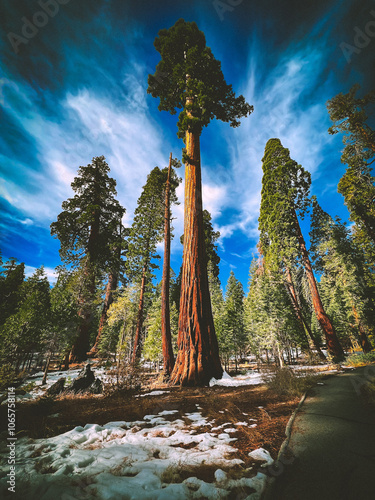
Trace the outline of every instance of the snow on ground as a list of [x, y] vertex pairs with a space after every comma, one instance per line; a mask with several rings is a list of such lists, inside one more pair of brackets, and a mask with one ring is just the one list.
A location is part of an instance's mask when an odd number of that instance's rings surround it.
[[154, 391], [142, 394], [136, 395], [135, 397], [155, 396], [164, 394], [169, 392], [171, 391], [159, 390], [154, 390]]
[[[260, 473], [252, 478], [231, 479], [229, 469], [244, 462], [235, 458], [236, 450], [231, 443], [237, 440], [233, 436], [238, 430], [234, 428], [227, 428], [220, 432], [224, 426], [214, 427], [215, 420], [209, 421], [198, 412], [184, 414], [181, 418], [170, 421], [164, 417], [174, 415], [179, 410], [169, 410], [153, 415], [145, 415], [143, 420], [132, 422], [110, 422], [105, 425], [88, 424], [84, 427], [77, 427], [66, 433], [50, 438], [34, 440], [25, 436], [16, 441], [16, 498], [23, 498], [43, 500], [65, 500], [97, 498], [103, 500], [167, 500], [175, 498], [180, 500], [197, 498], [218, 499], [228, 498], [232, 491], [239, 488], [252, 488], [257, 492], [246, 496], [248, 500], [258, 499], [265, 485], [267, 475]], [[6, 494], [9, 469], [7, 462], [8, 451], [5, 438], [1, 440], [0, 498]], [[197, 478], [193, 467], [217, 467], [211, 483]], [[270, 462], [270, 457], [260, 450], [256, 458]], [[185, 479], [178, 476], [185, 471]], [[250, 425], [244, 421], [237, 425]], [[210, 433], [206, 428], [211, 427]]]
[[231, 377], [228, 373], [224, 371], [222, 378], [218, 380], [214, 378], [210, 379], [209, 386], [211, 387], [216, 385], [219, 386], [233, 387], [249, 385], [253, 385], [260, 384], [264, 382], [263, 377], [259, 372], [254, 370], [249, 370], [245, 375], [241, 375], [233, 377]]
[[[31, 376], [26, 380], [25, 385], [34, 381], [35, 387], [24, 395], [16, 395], [17, 401], [32, 399], [36, 399], [44, 394], [45, 390], [55, 383], [60, 377], [65, 377], [67, 386], [80, 374], [81, 369], [48, 373], [47, 384], [42, 387], [43, 372], [39, 372]], [[222, 379], [212, 378], [209, 383], [210, 387], [215, 386], [236, 387], [241, 386], [262, 384], [266, 382], [267, 374], [263, 374], [256, 370], [250, 370], [244, 375], [240, 375], [232, 377], [224, 371]], [[297, 365], [288, 367], [297, 373], [313, 371], [318, 368], [320, 374], [336, 373], [338, 369], [332, 369], [332, 365], [322, 365], [314, 366]], [[93, 370], [96, 377], [100, 378], [104, 384], [110, 382], [114, 382], [114, 377], [108, 374], [107, 370], [93, 366]], [[165, 390], [155, 390], [139, 395], [135, 397], [156, 396], [169, 392]], [[2, 404], [6, 403], [4, 400]]]
[[[45, 391], [61, 378], [66, 378], [65, 388], [66, 387], [71, 384], [82, 370], [82, 368], [77, 369], [71, 369], [64, 371], [49, 372], [47, 379], [46, 384], [42, 386], [42, 381], [44, 373], [41, 371], [29, 376], [23, 385], [31, 383], [35, 384], [34, 388], [24, 395], [16, 395], [16, 401], [28, 400], [32, 400], [44, 395]], [[91, 365], [95, 376], [101, 379], [103, 383], [108, 383], [114, 378], [108, 374], [108, 371], [104, 368], [96, 368]], [[5, 400], [2, 404], [6, 404]]]

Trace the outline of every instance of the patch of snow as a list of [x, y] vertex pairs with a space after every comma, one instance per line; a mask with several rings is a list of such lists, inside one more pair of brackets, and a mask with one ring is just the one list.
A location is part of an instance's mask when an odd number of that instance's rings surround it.
[[274, 461], [268, 451], [263, 448], [259, 448], [255, 450], [254, 450], [247, 455], [255, 460], [256, 460], [262, 461], [267, 462], [261, 466], [264, 466], [271, 465]]
[[218, 483], [226, 481], [227, 477], [227, 475], [223, 470], [219, 469], [217, 469], [214, 474], [215, 479]]
[[165, 393], [169, 393], [169, 391], [155, 390], [149, 393], [141, 394], [134, 397], [138, 397], [153, 396], [155, 396], [165, 394]]
[[264, 380], [262, 375], [255, 371], [251, 370], [244, 375], [240, 375], [232, 377], [226, 372], [223, 373], [223, 378], [219, 379], [212, 378], [209, 383], [209, 387], [216, 386], [235, 387], [242, 386], [263, 384]]
[[[143, 420], [134, 422], [118, 421], [100, 425], [93, 423], [77, 427], [63, 434], [49, 438], [36, 440], [24, 437], [17, 440], [17, 455], [16, 459], [17, 485], [19, 491], [27, 491], [27, 498], [99, 498], [103, 500], [122, 499], [126, 491], [126, 498], [156, 500], [203, 498], [214, 499], [227, 498], [231, 490], [244, 486], [254, 488], [258, 494], [263, 490], [266, 476], [258, 473], [257, 477], [230, 480], [220, 467], [229, 468], [244, 463], [238, 458], [225, 458], [237, 450], [230, 444], [237, 439], [227, 435], [237, 429], [227, 429], [217, 437], [211, 433], [200, 431], [200, 427], [210, 423], [199, 412], [187, 413], [183, 416], [193, 423], [188, 425], [183, 419], [168, 421], [162, 417], [174, 414], [177, 410], [165, 410], [155, 415], [146, 415]], [[217, 466], [214, 483], [208, 483], [195, 477], [190, 477], [181, 482], [163, 483], [163, 475], [168, 469], [178, 476], [180, 469], [203, 465]], [[0, 452], [0, 498], [7, 493], [7, 474], [9, 470], [7, 463], [8, 450], [3, 443]], [[195, 430], [190, 430], [193, 425]]]

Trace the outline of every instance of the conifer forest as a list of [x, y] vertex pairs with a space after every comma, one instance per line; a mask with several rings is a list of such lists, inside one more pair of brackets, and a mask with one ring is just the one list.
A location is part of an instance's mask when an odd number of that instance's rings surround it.
[[[168, 2], [146, 2], [143, 11], [132, 2], [83, 2], [81, 11], [70, 1], [42, 0], [17, 11], [5, 1], [6, 58], [0, 92], [8, 132], [18, 127], [16, 92], [22, 101], [24, 126], [22, 143], [4, 134], [4, 182], [0, 236], [0, 410], [9, 412], [0, 429], [8, 447], [0, 450], [7, 458], [0, 470], [0, 489], [7, 498], [73, 499], [297, 498], [344, 498], [331, 492], [332, 481], [327, 478], [326, 497], [315, 492], [320, 480], [302, 497], [289, 490], [294, 458], [282, 461], [286, 426], [303, 393], [308, 400], [347, 370], [366, 370], [353, 384], [353, 394], [374, 410], [375, 314], [375, 83], [372, 77], [375, 11], [350, 1], [341, 27], [350, 26], [330, 54], [325, 76], [313, 82], [320, 45], [306, 46], [306, 59], [276, 40], [284, 31], [285, 12], [271, 0], [269, 12], [249, 1], [211, 1], [167, 8]], [[285, 4], [298, 40], [298, 15], [312, 30], [302, 40], [312, 40], [318, 27], [321, 38], [333, 36], [334, 14], [321, 2], [308, 2], [304, 8], [288, 0]], [[265, 53], [256, 58], [261, 38], [250, 17], [250, 3], [256, 19], [272, 19], [274, 31], [268, 34]], [[20, 70], [33, 91], [21, 97], [21, 81], [11, 79], [22, 59], [31, 61]], [[275, 60], [272, 86], [266, 74], [280, 49], [286, 70], [282, 80]], [[31, 110], [48, 102], [51, 125]], [[65, 78], [64, 73], [84, 79], [78, 94]], [[293, 432], [288, 445], [298, 464], [305, 459], [293, 445]], [[32, 144], [33, 134], [39, 134], [49, 156]], [[115, 65], [121, 73], [125, 64], [132, 68], [114, 84]], [[122, 16], [127, 19], [122, 39], [115, 37]], [[90, 80], [101, 82], [96, 98], [90, 91]], [[249, 22], [255, 35], [247, 45], [235, 42], [249, 36]], [[86, 24], [98, 32], [89, 45]], [[360, 481], [364, 492], [350, 498], [368, 498], [366, 482]], [[39, 162], [29, 179], [27, 171], [36, 157]], [[61, 67], [57, 51], [70, 53]], [[75, 60], [76, 43], [86, 47]], [[111, 149], [109, 137], [116, 137], [117, 150]], [[48, 58], [37, 60], [40, 45]], [[63, 157], [51, 146], [60, 142]], [[212, 26], [228, 35], [220, 39]]]

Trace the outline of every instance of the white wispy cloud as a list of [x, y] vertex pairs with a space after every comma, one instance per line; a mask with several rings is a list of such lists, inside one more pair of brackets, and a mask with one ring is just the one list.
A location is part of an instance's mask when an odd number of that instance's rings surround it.
[[240, 92], [244, 95], [247, 101], [255, 106], [251, 116], [243, 120], [239, 128], [225, 135], [230, 156], [231, 181], [225, 192], [224, 207], [238, 211], [228, 222], [219, 224], [222, 239], [233, 237], [236, 231], [242, 231], [249, 239], [258, 240], [258, 221], [261, 196], [262, 160], [266, 143], [270, 138], [276, 137], [280, 139], [284, 147], [290, 149], [291, 157], [303, 165], [305, 169], [318, 176], [318, 170], [324, 158], [324, 149], [331, 139], [327, 132], [328, 118], [324, 100], [320, 100], [322, 89], [319, 90], [319, 99], [314, 100], [315, 93], [310, 94], [322, 77], [324, 69], [324, 47], [317, 47], [313, 50], [307, 44], [297, 52], [290, 54], [275, 62], [275, 66], [261, 82], [257, 81], [257, 69], [261, 67], [261, 53], [259, 49], [253, 52], [250, 46], [247, 72]]
[[[118, 200], [128, 210], [124, 221], [129, 224], [143, 185], [150, 170], [156, 165], [163, 167], [168, 161], [168, 148], [163, 141], [163, 136], [159, 126], [149, 115], [146, 100], [146, 88], [139, 83], [135, 77], [125, 76], [126, 97], [120, 108], [115, 101], [101, 97], [86, 89], [82, 89], [73, 94], [68, 93], [61, 104], [69, 118], [60, 123], [51, 120], [46, 116], [32, 111], [32, 101], [29, 88], [20, 84], [13, 85], [11, 91], [22, 97], [22, 107], [12, 107], [9, 103], [8, 110], [26, 132], [35, 140], [39, 153], [40, 170], [28, 165], [13, 162], [14, 168], [23, 173], [28, 182], [18, 183], [6, 180], [3, 185], [3, 196], [17, 209], [41, 223], [49, 225], [61, 210], [61, 202], [73, 195], [70, 185], [80, 165], [85, 165], [91, 161], [92, 157], [104, 154], [111, 169], [110, 175], [117, 180]], [[34, 185], [36, 189], [30, 189], [30, 182]]]
[[[44, 267], [44, 271], [46, 276], [47, 276], [49, 282], [52, 284], [56, 283], [58, 276], [54, 269], [48, 267]], [[38, 268], [30, 266], [29, 265], [25, 265], [25, 277], [28, 278], [32, 276]]]

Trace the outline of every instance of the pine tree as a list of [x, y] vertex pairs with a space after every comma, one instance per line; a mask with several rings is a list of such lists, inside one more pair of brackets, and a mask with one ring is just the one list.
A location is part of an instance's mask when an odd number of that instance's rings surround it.
[[236, 372], [238, 371], [238, 360], [240, 356], [246, 349], [246, 336], [244, 326], [244, 292], [241, 282], [236, 279], [233, 271], [231, 271], [227, 282], [225, 297], [225, 317], [224, 321], [225, 327], [225, 334], [229, 341], [230, 347], [229, 351], [231, 356], [234, 356]]
[[327, 348], [331, 355], [338, 360], [343, 359], [344, 353], [336, 334], [333, 324], [325, 312], [319, 293], [309, 256], [299, 222], [297, 212], [303, 218], [309, 205], [308, 195], [311, 182], [310, 174], [290, 158], [289, 150], [283, 147], [279, 139], [270, 139], [266, 145], [263, 163], [262, 196], [259, 221], [261, 251], [265, 256], [266, 261], [275, 262], [280, 266], [285, 262], [287, 266], [298, 258], [301, 259], [308, 279], [312, 301], [317, 318], [326, 338]]
[[124, 276], [125, 267], [125, 263], [122, 259], [122, 255], [127, 253], [127, 241], [126, 239], [129, 235], [129, 228], [123, 228], [120, 224], [119, 229], [118, 241], [113, 248], [113, 262], [110, 266], [110, 270], [108, 274], [108, 279], [105, 291], [104, 301], [100, 318], [98, 332], [93, 346], [88, 354], [89, 357], [95, 357], [98, 353], [98, 348], [103, 330], [107, 320], [108, 311], [114, 299], [114, 294], [117, 288], [120, 278], [123, 284], [127, 281]]
[[137, 315], [139, 299], [139, 286], [130, 284], [126, 287], [119, 290], [117, 295], [108, 310], [108, 319], [103, 331], [98, 347], [99, 353], [103, 356], [108, 356], [115, 351], [118, 365], [122, 363], [126, 365], [130, 362], [132, 350], [132, 345], [134, 340], [137, 323]]
[[12, 316], [17, 311], [21, 297], [20, 296], [20, 290], [25, 278], [25, 265], [22, 263], [17, 265], [15, 260], [13, 260], [13, 264], [9, 266], [9, 261], [2, 266], [5, 270], [4, 274], [0, 282], [0, 326], [4, 324], [8, 317]]
[[313, 209], [311, 221], [311, 250], [317, 270], [323, 274], [321, 282], [326, 292], [326, 302], [334, 312], [335, 317], [341, 320], [341, 328], [344, 337], [349, 325], [359, 340], [364, 353], [373, 350], [368, 338], [368, 332], [373, 332], [375, 298], [373, 289], [369, 286], [367, 278], [368, 272], [363, 253], [355, 244], [348, 228], [338, 217], [334, 220], [322, 209], [314, 196], [313, 201]]
[[17, 369], [28, 360], [30, 355], [43, 349], [43, 343], [45, 339], [49, 334], [50, 328], [51, 311], [50, 306], [50, 286], [46, 275], [43, 266], [34, 272], [34, 274], [23, 282], [20, 288], [18, 307], [14, 314], [8, 317], [0, 331], [0, 357], [2, 362], [10, 362], [15, 365]]
[[[158, 266], [154, 261], [161, 258], [156, 251], [157, 244], [163, 240], [164, 233], [165, 201], [165, 191], [168, 174], [168, 168], [161, 170], [156, 166], [147, 177], [147, 181], [139, 198], [128, 242], [127, 266], [129, 278], [134, 282], [140, 283], [140, 290], [137, 325], [134, 342], [132, 360], [133, 364], [140, 358], [143, 328], [145, 300], [148, 288], [152, 284], [153, 272]], [[170, 186], [170, 196], [171, 202], [176, 202], [175, 190], [178, 184], [178, 180], [174, 173]]]
[[57, 221], [51, 224], [51, 234], [57, 237], [60, 241], [60, 255], [63, 262], [81, 268], [81, 291], [79, 295], [79, 312], [80, 322], [77, 337], [72, 348], [70, 361], [80, 361], [86, 359], [90, 341], [89, 337], [90, 325], [93, 314], [93, 305], [96, 289], [96, 278], [112, 269], [114, 259], [113, 248], [118, 242], [118, 237], [125, 209], [116, 201], [116, 181], [108, 176], [109, 167], [103, 156], [93, 158], [92, 163], [85, 167], [81, 166], [78, 171], [78, 175], [74, 180], [71, 185], [75, 195], [62, 203], [63, 210], [58, 216]]
[[213, 318], [216, 335], [218, 340], [220, 357], [224, 361], [225, 369], [227, 368], [229, 357], [229, 351], [227, 348], [227, 339], [225, 325], [225, 303], [219, 277], [216, 272], [214, 264], [210, 260], [208, 263], [208, 275], [210, 295], [212, 307]]
[[58, 269], [58, 278], [50, 293], [51, 301], [51, 336], [53, 340], [53, 344], [56, 350], [64, 354], [64, 358], [68, 354], [75, 339], [76, 332], [78, 327], [78, 301], [77, 299], [79, 284], [78, 285], [79, 275], [78, 271], [69, 272], [63, 266]]
[[370, 239], [373, 248], [375, 241], [375, 209], [374, 205], [375, 191], [374, 178], [371, 165], [375, 162], [375, 132], [368, 123], [373, 113], [375, 100], [375, 91], [370, 92], [362, 98], [357, 98], [356, 94], [359, 89], [359, 85], [354, 85], [347, 94], [339, 94], [327, 102], [328, 111], [333, 124], [329, 129], [329, 134], [336, 134], [340, 132], [344, 134], [343, 141], [345, 145], [341, 158], [342, 163], [347, 164], [347, 170], [339, 182], [338, 190], [344, 197], [352, 219], [362, 231], [364, 237]]
[[296, 317], [293, 310], [283, 282], [282, 276], [270, 267], [265, 267], [264, 262], [254, 260], [250, 266], [249, 287], [249, 292], [244, 302], [244, 319], [245, 331], [248, 337], [248, 341], [252, 352], [260, 359], [262, 350], [265, 349], [268, 357], [268, 352], [272, 351], [275, 360], [281, 368], [284, 364], [284, 358], [282, 352], [290, 343], [296, 340], [295, 333], [298, 328], [296, 322]]
[[212, 315], [205, 258], [201, 180], [200, 149], [200, 136], [202, 130], [214, 117], [229, 123], [235, 127], [239, 125], [238, 118], [248, 115], [253, 109], [247, 104], [243, 96], [235, 97], [232, 87], [225, 82], [220, 65], [206, 45], [205, 37], [194, 22], [189, 23], [180, 18], [170, 29], [161, 30], [154, 42], [154, 46], [161, 56], [154, 75], [149, 75], [148, 84], [148, 92], [160, 99], [159, 109], [175, 114], [177, 109], [181, 109], [178, 124], [178, 137], [184, 138], [186, 149], [183, 159], [185, 163], [185, 204], [184, 227], [184, 246], [179, 328], [179, 350], [175, 366], [171, 378], [172, 383], [184, 385], [207, 385], [211, 377], [220, 378], [222, 373]]

